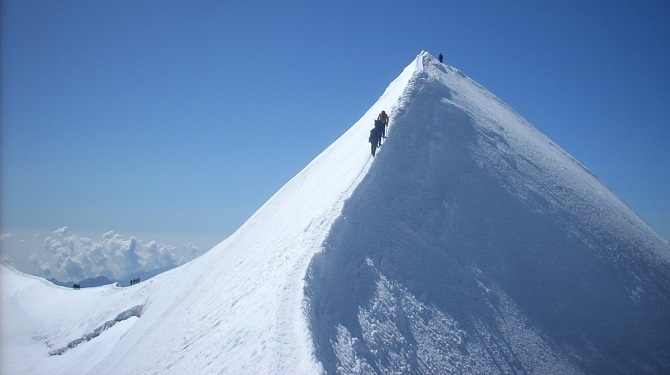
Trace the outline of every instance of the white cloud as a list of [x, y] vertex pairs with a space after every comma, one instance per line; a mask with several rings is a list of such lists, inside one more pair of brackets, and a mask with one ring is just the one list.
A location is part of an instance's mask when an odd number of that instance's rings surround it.
[[59, 228], [54, 231], [53, 230], [53, 234], [59, 235], [63, 236], [67, 234], [68, 230], [68, 227], [66, 226]]
[[178, 246], [162, 244], [155, 241], [144, 242], [132, 236], [127, 239], [120, 235], [110, 231], [104, 234], [97, 240], [70, 234], [66, 226], [53, 231], [54, 236], [44, 238], [44, 254], [32, 254], [29, 259], [38, 268], [41, 275], [48, 278], [53, 277], [62, 281], [78, 281], [91, 277], [104, 276], [114, 279], [124, 280], [135, 273], [154, 270], [160, 268], [177, 266], [183, 264], [199, 255], [199, 250], [190, 244]]
[[5, 240], [9, 239], [13, 237], [13, 234], [11, 233], [4, 233], [0, 234], [0, 240]]

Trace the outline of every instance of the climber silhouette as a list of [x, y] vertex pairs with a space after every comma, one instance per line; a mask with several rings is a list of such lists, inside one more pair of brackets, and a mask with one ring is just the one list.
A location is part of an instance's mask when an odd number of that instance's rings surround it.
[[376, 150], [379, 146], [381, 137], [380, 132], [380, 131], [377, 127], [373, 127], [370, 132], [369, 141], [371, 145], [371, 155], [374, 157], [376, 153]]
[[385, 112], [383, 109], [380, 114], [378, 116], [377, 120], [382, 122], [381, 133], [382, 138], [386, 138], [386, 128], [388, 127], [389, 121], [389, 117]]
[[375, 120], [374, 123], [374, 128], [376, 129], [377, 141], [377, 147], [381, 146], [382, 138], [384, 135], [384, 126], [383, 122], [379, 120]]

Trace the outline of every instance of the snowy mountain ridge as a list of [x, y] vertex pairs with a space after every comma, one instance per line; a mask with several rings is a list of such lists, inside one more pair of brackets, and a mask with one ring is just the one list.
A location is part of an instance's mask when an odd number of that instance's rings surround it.
[[670, 328], [667, 311], [670, 306], [670, 247], [590, 172], [523, 119], [500, 100], [459, 72], [425, 55], [405, 93], [407, 99], [394, 116], [391, 136], [382, 152], [346, 204], [324, 244], [326, 250], [313, 258], [307, 284], [310, 320], [318, 357], [328, 373], [516, 373], [665, 372], [670, 364], [664, 359], [670, 351]]
[[[3, 271], [3, 316], [13, 317], [2, 321], [3, 358], [16, 358], [16, 362], [3, 362], [3, 369], [37, 371], [44, 368], [64, 367], [63, 374], [88, 373], [96, 369], [115, 368], [120, 372], [140, 370], [145, 373], [211, 373], [271, 373], [292, 371], [318, 373], [319, 366], [314, 359], [303, 313], [303, 277], [311, 255], [318, 251], [331, 223], [338, 215], [342, 205], [371, 163], [366, 145], [368, 125], [381, 109], [388, 109], [397, 101], [414, 70], [408, 67], [384, 93], [379, 101], [347, 132], [274, 195], [236, 232], [220, 244], [194, 261], [133, 287], [110, 291], [107, 287], [75, 292], [62, 288], [46, 288], [35, 283], [22, 284], [15, 272]], [[123, 340], [114, 345], [99, 346], [107, 343], [102, 335], [60, 357], [44, 357], [51, 348], [61, 347], [91, 331], [101, 323], [114, 318], [118, 313], [137, 305], [145, 305], [143, 315], [123, 335]], [[91, 318], [93, 307], [78, 300], [96, 300], [101, 317]], [[96, 359], [85, 359], [76, 355], [84, 347], [97, 353]], [[45, 299], [54, 302], [42, 309], [36, 305]], [[70, 303], [87, 307], [67, 312]], [[25, 299], [35, 304], [27, 308], [21, 307]], [[195, 358], [182, 359], [186, 352], [195, 353]], [[61, 311], [69, 317], [50, 313], [55, 310]], [[32, 321], [42, 321], [44, 326], [33, 326]]]
[[[127, 289], [110, 286], [75, 291], [2, 267], [1, 373], [138, 373], [157, 374], [206, 373], [264, 374], [361, 373], [513, 373], [668, 372], [670, 354], [670, 245], [659, 237], [597, 178], [495, 96], [460, 72], [422, 52], [392, 83], [361, 119], [274, 195], [234, 234], [196, 260]], [[388, 137], [374, 160], [366, 142], [373, 119], [384, 109], [392, 118]]]

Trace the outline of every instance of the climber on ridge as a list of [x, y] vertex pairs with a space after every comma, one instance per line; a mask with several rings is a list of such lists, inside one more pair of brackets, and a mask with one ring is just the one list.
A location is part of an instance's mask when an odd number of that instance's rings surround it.
[[374, 128], [370, 132], [369, 141], [371, 145], [371, 153], [374, 158], [376, 153], [376, 149], [380, 147], [382, 142], [382, 138], [385, 138], [386, 128], [389, 123], [389, 117], [384, 110], [382, 111], [374, 122]]
[[369, 141], [371, 145], [371, 153], [373, 157], [375, 156], [376, 152], [376, 150], [379, 146], [380, 138], [381, 138], [379, 129], [377, 127], [373, 127], [370, 132]]
[[389, 121], [389, 116], [384, 112], [386, 111], [382, 110], [377, 119], [379, 122], [380, 120], [383, 125], [381, 135], [384, 139], [386, 136], [386, 127], [388, 127]]
[[382, 142], [382, 137], [384, 136], [384, 132], [385, 128], [383, 123], [382, 121], [378, 119], [374, 121], [374, 127], [376, 131], [377, 139], [377, 147], [380, 147]]

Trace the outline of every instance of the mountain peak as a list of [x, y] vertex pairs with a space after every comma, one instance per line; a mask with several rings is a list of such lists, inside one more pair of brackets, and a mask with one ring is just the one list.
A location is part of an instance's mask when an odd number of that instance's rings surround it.
[[[192, 262], [128, 288], [102, 287], [77, 291], [51, 286], [13, 272], [2, 272], [2, 343], [2, 373], [52, 372], [77, 374], [106, 372], [110, 367], [121, 373], [453, 373], [563, 373], [670, 372], [670, 254], [670, 247], [590, 172], [499, 99], [458, 70], [440, 62], [424, 50], [388, 87], [376, 103], [345, 133], [284, 186], [229, 238]], [[388, 134], [375, 158], [371, 158], [368, 136], [374, 120], [383, 109], [391, 116]], [[67, 348], [75, 341], [78, 347], [49, 358], [50, 348]]]
[[548, 373], [667, 371], [670, 363], [656, 360], [670, 353], [670, 326], [665, 312], [670, 306], [670, 248], [610, 190], [577, 161], [524, 120], [506, 104], [459, 71], [444, 65], [423, 51], [410, 66], [413, 74], [393, 114], [389, 137], [375, 161], [348, 201], [324, 242], [324, 251], [313, 258], [307, 283], [311, 328], [319, 359], [328, 373], [373, 372], [449, 373], [459, 371], [474, 373], [538, 371]]

